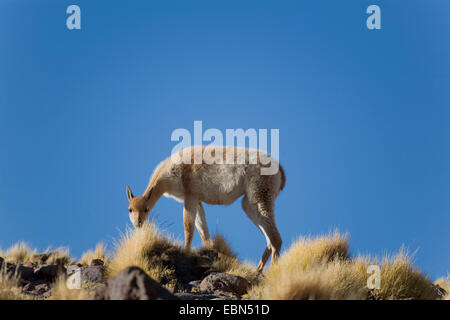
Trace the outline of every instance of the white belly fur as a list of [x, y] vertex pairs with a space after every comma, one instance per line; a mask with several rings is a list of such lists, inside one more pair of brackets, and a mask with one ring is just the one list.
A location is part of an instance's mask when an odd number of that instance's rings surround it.
[[179, 202], [183, 203], [184, 201], [184, 199], [173, 195], [166, 192], [166, 193], [163, 194], [165, 197], [174, 199], [175, 200], [178, 202]]

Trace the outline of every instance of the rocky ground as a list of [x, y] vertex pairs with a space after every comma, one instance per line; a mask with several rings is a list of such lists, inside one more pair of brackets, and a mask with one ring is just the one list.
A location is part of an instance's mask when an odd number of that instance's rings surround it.
[[167, 289], [147, 275], [143, 270], [137, 267], [127, 267], [105, 282], [106, 270], [103, 261], [95, 258], [88, 267], [80, 264], [74, 264], [66, 266], [62, 264], [46, 264], [44, 255], [42, 260], [36, 264], [30, 262], [17, 265], [5, 262], [0, 256], [0, 268], [4, 268], [9, 275], [18, 277], [22, 293], [30, 298], [45, 299], [52, 297], [52, 285], [59, 279], [63, 279], [70, 290], [82, 289], [88, 291], [90, 299], [99, 300], [114, 300], [129, 299], [136, 300], [159, 299], [204, 300], [225, 300], [240, 299], [249, 289], [249, 282], [241, 277], [224, 273], [215, 272], [209, 273], [206, 277], [186, 283], [181, 283], [176, 287]]
[[225, 300], [240, 299], [242, 294], [246, 293], [248, 286], [248, 281], [240, 277], [222, 273], [212, 273], [202, 280], [193, 281], [188, 285], [191, 287], [184, 292], [174, 292], [174, 290], [168, 290], [164, 288], [157, 282], [151, 278], [141, 269], [137, 267], [128, 267], [107, 281], [106, 284], [96, 289], [92, 299], [99, 300], [150, 300], [157, 299], [174, 300]]
[[[207, 246], [186, 251], [176, 242], [160, 234], [156, 227], [149, 224], [137, 230], [131, 230], [121, 238], [111, 254], [106, 254], [103, 246], [97, 246], [94, 251], [88, 251], [78, 261], [70, 257], [68, 250], [57, 249], [40, 254], [23, 245], [15, 245], [5, 252], [0, 252], [0, 299], [65, 299], [124, 300], [168, 299], [187, 300], [231, 300], [248, 299], [303, 300], [309, 299], [332, 300], [358, 299], [365, 300], [450, 300], [450, 278], [441, 278], [433, 282], [412, 264], [410, 256], [402, 251], [395, 255], [381, 260], [368, 257], [350, 257], [347, 238], [337, 233], [313, 238], [300, 238], [287, 249], [275, 264], [267, 268], [263, 275], [257, 273], [254, 265], [241, 262], [230, 248], [223, 237], [216, 236]], [[367, 288], [368, 267], [374, 264], [380, 265], [381, 288], [372, 289]]]

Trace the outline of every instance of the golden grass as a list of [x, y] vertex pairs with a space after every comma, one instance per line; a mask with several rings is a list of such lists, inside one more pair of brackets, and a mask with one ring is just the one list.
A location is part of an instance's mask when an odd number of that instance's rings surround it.
[[284, 254], [279, 260], [273, 269], [275, 271], [280, 268], [289, 269], [302, 268], [319, 263], [330, 261], [337, 259], [347, 259], [349, 255], [348, 251], [349, 247], [347, 235], [342, 235], [335, 231], [332, 235], [326, 236], [320, 236], [316, 238], [306, 237], [299, 238], [289, 249], [289, 254]]
[[260, 286], [254, 287], [249, 297], [263, 299], [288, 300], [332, 300], [365, 299], [367, 295], [363, 285], [364, 280], [357, 276], [353, 269], [353, 265], [349, 261], [345, 261], [336, 259], [327, 263], [315, 263], [306, 267], [302, 272], [292, 270], [287, 273], [280, 274], [276, 277], [272, 275], [270, 278], [265, 278]]
[[347, 236], [336, 232], [329, 236], [322, 236], [315, 239], [304, 237], [297, 240], [288, 251], [283, 254], [276, 263], [272, 264], [259, 285], [253, 287], [249, 294], [250, 298], [261, 299], [290, 300], [305, 299], [364, 299], [367, 295], [363, 288], [365, 281], [356, 271], [360, 266], [352, 263], [348, 258], [348, 241]]
[[67, 288], [66, 283], [67, 277], [63, 276], [59, 276], [56, 280], [51, 287], [51, 296], [47, 300], [85, 300], [89, 299], [90, 295], [90, 291], [83, 289], [71, 289]]
[[[426, 300], [431, 300], [439, 298], [437, 291], [427, 276], [422, 273], [412, 265], [412, 257], [403, 247], [398, 253], [390, 257], [388, 256], [383, 258], [381, 262], [381, 285], [380, 289], [374, 289], [372, 293], [376, 299], [386, 300], [387, 299], [403, 299], [410, 298]], [[376, 260], [373, 264], [377, 264]]]
[[[380, 263], [377, 259], [366, 257], [349, 258], [347, 237], [335, 232], [334, 234], [313, 239], [309, 238], [301, 238], [293, 244], [289, 250], [285, 252], [275, 264], [271, 265], [260, 284], [252, 288], [249, 297], [257, 299], [365, 299], [370, 295], [375, 299], [403, 299], [407, 298], [422, 299], [438, 299], [439, 297], [435, 288], [428, 278], [412, 266], [411, 257], [403, 248], [397, 255], [383, 258]], [[367, 269], [370, 264], [380, 265], [380, 273], [381, 285], [380, 289], [368, 290], [367, 285], [368, 276]]]
[[161, 281], [163, 277], [169, 275], [172, 271], [155, 259], [151, 259], [154, 252], [158, 252], [167, 249], [172, 249], [181, 252], [181, 247], [166, 235], [160, 232], [154, 224], [147, 222], [140, 228], [136, 229], [127, 228], [126, 232], [120, 236], [120, 240], [114, 243], [115, 251], [112, 259], [107, 267], [107, 277], [113, 276], [127, 267], [132, 266], [136, 266], [141, 268], [150, 276], [156, 280]]
[[446, 278], [442, 277], [433, 282], [441, 288], [445, 290], [445, 295], [441, 298], [444, 300], [450, 300], [450, 274], [448, 274]]
[[44, 252], [39, 254], [37, 249], [33, 248], [30, 248], [30, 246], [24, 242], [18, 242], [9, 248], [4, 252], [0, 251], [0, 254], [8, 263], [17, 264], [15, 265], [22, 264], [29, 262], [36, 264], [40, 264], [44, 263], [51, 264], [60, 264], [64, 265], [68, 264], [72, 261], [69, 255], [69, 249], [64, 247], [59, 247], [53, 250], [51, 248], [47, 248]]
[[43, 253], [47, 255], [47, 258], [45, 259], [45, 263], [50, 264], [58, 264], [65, 265], [70, 264], [75, 262], [75, 260], [71, 259], [70, 256], [70, 252], [68, 248], [64, 247], [59, 247], [51, 251], [51, 248], [49, 248]]
[[105, 266], [109, 263], [109, 258], [107, 254], [106, 253], [106, 247], [102, 242], [97, 244], [94, 250], [89, 250], [83, 254], [79, 262], [83, 265], [90, 265], [93, 259], [99, 259], [104, 262]]
[[19, 286], [19, 280], [16, 275], [12, 275], [7, 273], [5, 267], [0, 268], [0, 300], [23, 300], [27, 298], [25, 295], [23, 295]]
[[8, 263], [19, 264], [20, 264], [28, 262], [32, 262], [34, 256], [38, 254], [36, 249], [32, 249], [24, 242], [20, 242], [15, 244], [9, 248], [3, 253], [2, 251], [2, 255], [3, 257]]

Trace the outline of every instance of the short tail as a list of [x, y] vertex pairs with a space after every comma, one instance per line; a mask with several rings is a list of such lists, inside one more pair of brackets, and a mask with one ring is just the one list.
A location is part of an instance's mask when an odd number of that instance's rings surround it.
[[281, 175], [281, 182], [280, 191], [282, 191], [284, 189], [286, 181], [286, 178], [284, 170], [282, 166], [280, 164], [279, 167]]

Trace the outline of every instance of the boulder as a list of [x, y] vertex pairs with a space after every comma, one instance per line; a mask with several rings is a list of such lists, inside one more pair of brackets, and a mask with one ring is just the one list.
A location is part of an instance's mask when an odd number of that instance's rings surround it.
[[105, 270], [103, 266], [97, 265], [95, 266], [86, 266], [82, 267], [79, 269], [81, 282], [104, 283], [104, 278]]
[[18, 275], [21, 279], [26, 281], [34, 278], [34, 269], [35, 268], [24, 265], [19, 265], [16, 269]]
[[29, 267], [26, 264], [17, 266], [13, 264], [9, 263], [7, 263], [4, 259], [0, 257], [0, 269], [4, 267], [6, 272], [12, 275], [17, 274], [20, 279], [23, 280], [29, 280], [33, 279], [34, 273], [34, 269], [33, 267]]
[[224, 273], [220, 273], [214, 272], [205, 277], [199, 285], [199, 289], [204, 292], [213, 292], [218, 291], [241, 295], [245, 294], [248, 290], [250, 284], [246, 279], [239, 276], [232, 275]]
[[70, 289], [79, 289], [86, 285], [104, 283], [104, 278], [105, 270], [103, 266], [85, 266], [81, 267], [75, 266], [69, 266], [67, 270], [68, 277], [67, 280], [67, 284]]
[[2, 262], [2, 267], [6, 272], [7, 273], [13, 275], [11, 274], [15, 274], [16, 270], [16, 265], [15, 265], [11, 263], [9, 263], [5, 261]]
[[52, 264], [53, 265], [46, 264], [42, 265], [41, 265], [34, 269], [34, 275], [36, 279], [46, 279], [50, 281], [54, 280], [60, 273], [66, 273], [66, 271], [64, 267], [60, 265]]
[[104, 287], [97, 288], [92, 298], [96, 300], [178, 300], [175, 296], [150, 277], [141, 269], [137, 267], [129, 267], [116, 274], [114, 277], [110, 278]]
[[29, 295], [38, 296], [44, 298], [49, 297], [50, 295], [50, 287], [49, 283], [42, 280], [31, 282], [30, 282], [23, 287], [22, 292]]

